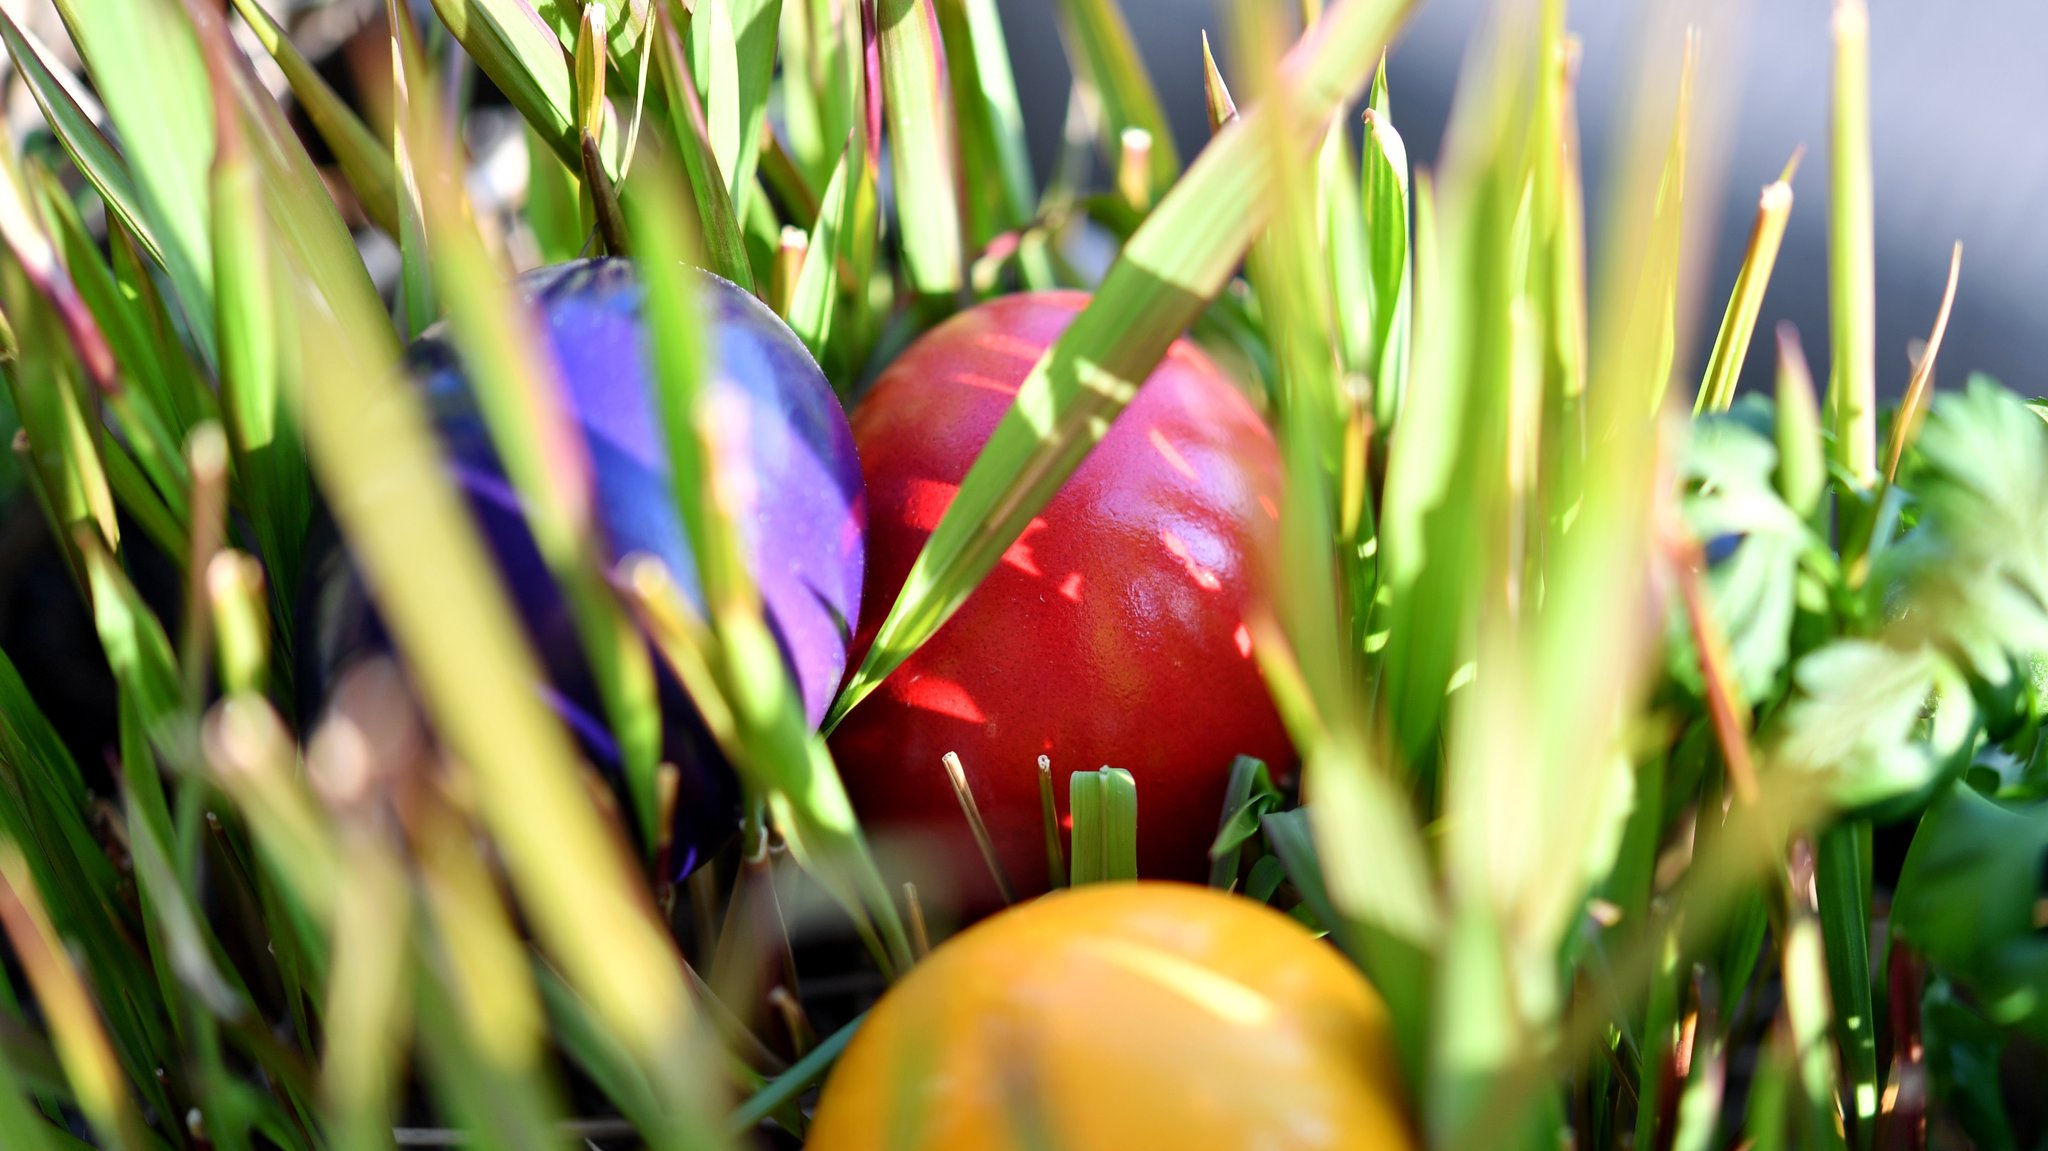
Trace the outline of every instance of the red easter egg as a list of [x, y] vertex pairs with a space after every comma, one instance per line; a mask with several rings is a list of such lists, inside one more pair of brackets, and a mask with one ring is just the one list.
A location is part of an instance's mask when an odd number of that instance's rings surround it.
[[[1177, 341], [1093, 451], [947, 624], [846, 717], [830, 741], [862, 824], [879, 840], [913, 838], [940, 855], [910, 877], [949, 882], [970, 909], [990, 906], [995, 894], [942, 765], [943, 754], [957, 752], [1005, 869], [1022, 896], [1048, 886], [1037, 761], [1050, 756], [1062, 826], [1067, 823], [1068, 775], [1108, 765], [1129, 770], [1137, 782], [1140, 873], [1146, 877], [1201, 879], [1216, 834], [1230, 765], [1238, 753], [1261, 757], [1281, 773], [1294, 755], [1257, 666], [1245, 618], [1262, 552], [1276, 535], [1282, 469], [1271, 433], [1236, 386], [1193, 343]], [[1031, 368], [1088, 301], [1080, 292], [1054, 292], [996, 298], [926, 333], [890, 365], [855, 411], [852, 427], [869, 497], [870, 531], [863, 615], [851, 662], [864, 653], [926, 540]]]

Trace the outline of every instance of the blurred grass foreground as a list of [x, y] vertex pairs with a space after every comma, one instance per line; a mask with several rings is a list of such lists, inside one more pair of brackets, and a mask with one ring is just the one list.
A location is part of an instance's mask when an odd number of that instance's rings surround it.
[[[1401, 0], [1244, 0], [1180, 50], [1203, 56], [1204, 91], [1157, 91], [1114, 0], [1049, 1], [1075, 76], [1057, 162], [1034, 173], [995, 0], [332, 0], [54, 0], [0, 11], [9, 72], [0, 176], [0, 367], [12, 440], [0, 585], [10, 589], [0, 683], [0, 1148], [928, 1147], [2037, 1149], [2048, 1142], [2048, 409], [1981, 377], [1935, 384], [1963, 253], [1906, 371], [1874, 343], [1869, 14], [1852, 0], [1809, 22], [1834, 53], [1828, 136], [1775, 172], [1718, 172], [1695, 138], [1727, 104], [1682, 0], [1651, 4], [1629, 140], [1589, 221], [1573, 93], [1580, 52], [1564, 0], [1502, 0], [1466, 69], [1441, 156], [1409, 156], [1384, 55], [1408, 12]], [[1828, 332], [1755, 331], [1791, 212], [1826, 216]], [[1687, 214], [1722, 177], [1762, 188], [1731, 298], [1700, 300]], [[1215, 133], [1198, 155], [1179, 156], [1162, 107], [1200, 102]], [[1736, 394], [1750, 356], [1775, 366], [1769, 393]], [[1673, 366], [1717, 316], [1701, 379]]]

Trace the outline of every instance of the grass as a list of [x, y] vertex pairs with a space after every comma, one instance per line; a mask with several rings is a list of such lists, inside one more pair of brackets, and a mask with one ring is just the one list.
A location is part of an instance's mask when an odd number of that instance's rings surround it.
[[[426, 29], [394, 6], [392, 123], [362, 119], [253, 2], [248, 42], [201, 2], [58, 3], [85, 74], [9, 20], [0, 32], [57, 148], [8, 139], [0, 172], [0, 304], [20, 475], [93, 618], [119, 693], [110, 772], [75, 760], [11, 661], [0, 660], [0, 1131], [11, 1148], [372, 1148], [461, 1133], [483, 1145], [738, 1146], [771, 1126], [801, 1137], [805, 1099], [858, 1024], [814, 985], [849, 973], [880, 987], [928, 949], [922, 904], [883, 881], [821, 736], [805, 724], [738, 546], [687, 262], [712, 268], [776, 305], [847, 398], [909, 338], [982, 297], [1052, 284], [1093, 288], [1092, 303], [1032, 371], [835, 704], [827, 731], [959, 608], [1184, 331], [1241, 367], [1287, 462], [1277, 574], [1249, 629], [1301, 765], [1236, 765], [1209, 877], [1327, 934], [1389, 1000], [1415, 1126], [1432, 1147], [2037, 1147], [2042, 1137], [1986, 1068], [2042, 1069], [2048, 1024], [2038, 848], [2048, 834], [2048, 423], [1989, 380], [1929, 395], [1956, 279], [1887, 429], [1873, 345], [1868, 13], [1839, 0], [1827, 187], [1799, 193], [1831, 222], [1829, 372], [1817, 391], [1797, 332], [1751, 347], [1789, 212], [1794, 164], [1770, 183], [1702, 379], [1679, 378], [1684, 213], [1712, 195], [1686, 165], [1700, 44], [1676, 45], [1640, 105], [1672, 110], [1625, 153], [1609, 218], [1585, 219], [1566, 5], [1506, 6], [1462, 86], [1444, 156], [1409, 157], [1383, 56], [1406, 4], [1334, 0], [1307, 36], [1289, 6], [1239, 3], [1206, 80], [1214, 140], [1184, 168], [1114, 0], [1061, 0], [1056, 13], [1078, 77], [1066, 155], [1038, 195], [1023, 145], [1013, 69], [989, 0], [720, 0], [616, 7], [440, 0]], [[509, 275], [529, 250], [631, 252], [648, 281], [663, 435], [698, 571], [610, 567]], [[538, 667], [413, 391], [396, 374], [401, 339], [443, 313], [474, 371], [490, 430], [573, 613], [626, 765], [620, 795], [590, 790], [575, 742], [529, 694]], [[294, 731], [294, 613], [315, 499], [335, 515], [393, 627], [407, 679], [367, 679], [322, 731]], [[678, 889], [659, 867], [672, 770], [659, 762], [654, 661], [685, 683], [748, 796], [745, 837]], [[445, 72], [458, 50], [525, 120], [531, 177], [523, 204], [473, 201]], [[1115, 765], [1072, 776], [1072, 882], [1127, 879], [1144, 796]], [[334, 164], [320, 172], [241, 48], [270, 52]], [[379, 296], [345, 216], [397, 243], [402, 299]], [[415, 693], [438, 750], [395, 759], [367, 736], [406, 729]], [[1083, 230], [1117, 244], [1097, 284], [1066, 259]], [[1750, 356], [1775, 359], [1773, 395], [1737, 394]], [[139, 587], [156, 556], [181, 580], [168, 607]], [[367, 497], [395, 476], [416, 494], [398, 515]], [[1047, 775], [1048, 855], [1066, 876]], [[1589, 228], [1614, 258], [1586, 268]], [[839, 930], [860, 950], [809, 945]]]

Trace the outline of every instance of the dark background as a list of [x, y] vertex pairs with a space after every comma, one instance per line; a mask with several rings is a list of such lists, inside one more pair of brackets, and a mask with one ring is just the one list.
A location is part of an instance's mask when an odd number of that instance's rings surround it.
[[[1871, 0], [1871, 67], [1878, 290], [1878, 364], [1881, 389], [1896, 395], [1906, 384], [1908, 340], [1926, 337], [1939, 305], [1952, 243], [1964, 243], [1961, 286], [1941, 357], [1938, 384], [1957, 387], [1969, 370], [1985, 371], [2024, 393], [2048, 393], [2048, 137], [2040, 120], [2048, 105], [2048, 3], [2024, 0]], [[1700, 96], [1721, 93], [1726, 150], [1720, 187], [1688, 181], [1704, 228], [1685, 255], [1701, 279], [1680, 381], [1696, 380], [1738, 269], [1760, 187], [1775, 177], [1796, 146], [1805, 145], [1792, 218], [1759, 325], [1760, 342], [1779, 319], [1797, 324], [1818, 377], [1827, 363], [1827, 132], [1831, 47], [1829, 0], [1760, 0], [1686, 5], [1655, 0], [1580, 0], [1570, 5], [1569, 25], [1585, 42], [1580, 97], [1595, 267], [1600, 239], [1601, 179], [1624, 126], [1638, 71], [1637, 46], [1653, 42], [1653, 75], [1675, 88], [1679, 56], [1675, 37], [1646, 35], [1644, 24], [1679, 9], [1704, 17]], [[1391, 53], [1389, 71], [1393, 116], [1416, 165], [1434, 165], [1465, 51], [1487, 26], [1493, 0], [1421, 0]], [[1207, 28], [1229, 75], [1225, 13], [1230, 0], [1121, 0], [1186, 159], [1206, 141], [1199, 36]], [[1054, 155], [1070, 79], [1050, 0], [1000, 0], [1040, 178]], [[1769, 386], [1768, 343], [1758, 342], [1746, 368], [1744, 387]]]

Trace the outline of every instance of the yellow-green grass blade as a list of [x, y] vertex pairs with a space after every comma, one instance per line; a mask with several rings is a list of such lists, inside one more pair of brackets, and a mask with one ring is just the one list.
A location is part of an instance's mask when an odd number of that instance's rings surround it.
[[[58, 0], [57, 7], [122, 141], [122, 155], [133, 178], [137, 204], [164, 249], [181, 304], [196, 328], [211, 328], [213, 316], [208, 170], [214, 154], [214, 118], [204, 62], [193, 29], [174, 0]], [[195, 337], [204, 355], [212, 356], [211, 332]]]
[[[179, 334], [180, 326], [173, 318], [168, 304], [149, 265], [141, 242], [115, 217], [109, 218], [108, 241], [114, 274], [122, 296], [134, 304], [145, 325], [147, 338], [169, 393], [169, 409], [178, 426], [188, 429], [201, 421], [219, 418], [218, 401], [209, 378], [205, 377]], [[116, 358], [132, 372], [140, 369], [116, 347]]]
[[1072, 885], [1136, 880], [1137, 872], [1138, 792], [1133, 778], [1127, 770], [1106, 766], [1094, 772], [1075, 772], [1069, 777], [1072, 850], [1070, 880]]
[[563, 263], [576, 257], [582, 249], [590, 232], [591, 223], [585, 220], [579, 203], [580, 187], [576, 174], [562, 164], [530, 124], [524, 124], [523, 129], [527, 143], [528, 163], [527, 197], [522, 207], [524, 221], [534, 237], [543, 265]]
[[741, 187], [736, 183], [740, 132], [737, 49], [729, 0], [698, 0], [689, 16], [686, 34], [692, 76], [697, 80], [707, 139], [736, 215], [740, 215]]
[[1778, 449], [1777, 490], [1793, 510], [1811, 523], [1821, 513], [1827, 482], [1827, 445], [1819, 397], [1795, 329], [1782, 322], [1777, 331], [1774, 430]]
[[[714, 670], [735, 722], [737, 765], [768, 802], [777, 823], [802, 861], [863, 926], [873, 924], [885, 949], [884, 964], [907, 967], [911, 961], [908, 939], [889, 891], [871, 857], [830, 755], [804, 719], [801, 703], [763, 616], [758, 592], [747, 566], [738, 526], [752, 513], [739, 502], [751, 487], [727, 403], [707, 358], [689, 265], [690, 241], [672, 213], [642, 211], [633, 222], [645, 250], [648, 297], [660, 417], [671, 460], [676, 503], [688, 532], [713, 636]], [[674, 185], [668, 169], [654, 162], [641, 178], [657, 189]]]
[[1838, 1124], [1839, 1071], [1830, 1038], [1831, 1013], [1823, 931], [1812, 913], [1802, 909], [1793, 916], [1782, 945], [1781, 965], [1785, 1004], [1784, 1017], [1789, 1025], [1804, 1106], [1796, 1119], [1794, 1146], [1836, 1151], [1850, 1145]]
[[[578, 755], [567, 733], [533, 695], [542, 675], [500, 581], [450, 484], [424, 412], [398, 375], [396, 350], [377, 297], [330, 264], [346, 257], [345, 239], [312, 230], [292, 233], [296, 285], [308, 296], [302, 349], [307, 433], [324, 490], [390, 625], [439, 737], [477, 774], [479, 806], [536, 937], [633, 1056], [671, 1115], [686, 1115], [713, 1072], [697, 1049], [691, 1008], [674, 955], [640, 881], [617, 850], [578, 775]], [[408, 493], [402, 502], [376, 498], [394, 485]]]
[[436, 101], [423, 85], [412, 84], [403, 120], [422, 188], [436, 191], [424, 198], [428, 236], [453, 340], [465, 357], [476, 402], [509, 480], [517, 493], [538, 551], [564, 595], [620, 751], [623, 771], [644, 842], [653, 843], [658, 815], [654, 780], [659, 758], [660, 727], [651, 657], [606, 578], [603, 540], [592, 504], [590, 464], [548, 352], [499, 262], [488, 253], [466, 209], [455, 158], [446, 153]]
[[999, 235], [1025, 226], [1033, 214], [1034, 187], [1018, 93], [995, 0], [934, 0], [956, 121], [960, 165], [967, 178], [963, 180], [968, 243], [978, 251]]
[[5, 13], [0, 11], [0, 32], [18, 72], [57, 138], [110, 211], [156, 263], [165, 268], [181, 304], [188, 298], [206, 299], [197, 264], [183, 248], [167, 246], [146, 214], [136, 182], [125, 160], [115, 150], [80, 103], [84, 88], [79, 80], [48, 60], [47, 49], [41, 47]]
[[[396, 183], [394, 188], [400, 257], [399, 311], [407, 338], [416, 338], [439, 317], [440, 307], [436, 294], [423, 208], [419, 174], [414, 165], [408, 135], [412, 128], [406, 117], [394, 116], [391, 145]], [[390, 44], [393, 92], [397, 107], [408, 107], [414, 86], [429, 82], [408, 8], [394, 0], [386, 0], [386, 18], [391, 28]], [[536, 162], [559, 166], [552, 153], [541, 149]], [[524, 126], [529, 142], [540, 139], [530, 121]], [[571, 256], [581, 247], [588, 228], [580, 229]], [[580, 225], [587, 211], [578, 210], [575, 220]], [[581, 201], [578, 208], [587, 210], [587, 201]]]
[[6, 308], [25, 347], [36, 351], [18, 358], [2, 370], [26, 439], [28, 465], [49, 514], [61, 534], [60, 545], [76, 560], [70, 534], [81, 525], [89, 526], [111, 544], [118, 546], [119, 532], [113, 494], [98, 446], [105, 434], [88, 412], [82, 384], [67, 351], [66, 333], [41, 295], [26, 282], [14, 281], [7, 292]]
[[834, 169], [806, 247], [808, 253], [791, 295], [788, 321], [842, 393], [851, 386], [862, 357], [860, 339], [865, 329], [866, 282], [873, 265], [879, 220], [877, 174], [868, 162], [867, 150], [857, 134], [849, 137], [838, 166]]
[[146, 452], [145, 465], [167, 499], [180, 497], [187, 481], [176, 468], [175, 440], [190, 430], [180, 425], [180, 409], [171, 379], [162, 362], [140, 302], [130, 297], [123, 289], [57, 178], [39, 165], [31, 170], [52, 237], [72, 287], [92, 315], [122, 385], [133, 384], [139, 394], [127, 397], [125, 387], [116, 391], [124, 410], [117, 415], [129, 429], [140, 454]]
[[1798, 162], [1796, 153], [1781, 177], [1763, 188], [1744, 257], [1694, 405], [1694, 414], [1726, 411], [1731, 407], [1766, 290], [1777, 258], [1794, 200], [1790, 180]]
[[1158, 203], [1180, 174], [1181, 164], [1165, 114], [1116, 0], [1058, 0], [1057, 11], [1063, 41], [1076, 75], [1094, 91], [1099, 109], [1098, 135], [1104, 160], [1113, 166], [1119, 158], [1126, 131], [1134, 128], [1149, 135], [1151, 148], [1146, 160], [1150, 203]]
[[[1266, 563], [1268, 608], [1281, 623], [1288, 664], [1298, 673], [1320, 722], [1296, 735], [1303, 757], [1302, 796], [1328, 900], [1328, 927], [1399, 1007], [1394, 1013], [1399, 1047], [1413, 1069], [1427, 1028], [1420, 1010], [1430, 993], [1417, 957], [1435, 946], [1438, 913], [1426, 851], [1400, 792], [1369, 754], [1352, 617], [1367, 605], [1344, 602], [1344, 585], [1329, 578], [1357, 559], [1337, 520], [1338, 449], [1351, 412], [1340, 396], [1338, 346], [1332, 338], [1332, 272], [1322, 241], [1329, 203], [1318, 203], [1330, 160], [1304, 154], [1287, 125], [1298, 121], [1290, 88], [1269, 79], [1261, 108], [1278, 114], [1248, 121], [1262, 130], [1255, 162], [1272, 173], [1273, 223], [1254, 253], [1253, 276], [1275, 358], [1280, 442], [1286, 479], [1279, 552]], [[1240, 53], [1265, 75], [1280, 76], [1278, 27], [1270, 12], [1250, 4], [1239, 7]]]
[[1380, 444], [1393, 424], [1406, 386], [1413, 311], [1413, 272], [1411, 263], [1410, 190], [1406, 147], [1392, 120], [1383, 58], [1373, 83], [1361, 163], [1360, 200], [1369, 261], [1367, 350], [1361, 368], [1371, 380], [1374, 420]]
[[[581, 149], [574, 113], [574, 91], [570, 60], [557, 33], [526, 0], [434, 0], [434, 7], [451, 34], [564, 164], [576, 169], [581, 163]], [[562, 10], [572, 21], [581, 11], [562, 6]], [[616, 176], [615, 167], [607, 156], [608, 174]]]
[[862, 39], [859, 6], [825, 0], [783, 0], [780, 41], [781, 75], [778, 91], [785, 122], [782, 127], [790, 158], [812, 187], [821, 187], [836, 164], [844, 139], [864, 118]]
[[0, 921], [40, 1005], [79, 1108], [101, 1138], [131, 1151], [147, 1148], [145, 1130], [115, 1053], [93, 1002], [90, 988], [70, 961], [34, 880], [20, 844], [0, 839]]
[[347, 879], [339, 891], [329, 936], [332, 946], [324, 997], [326, 1027], [320, 1071], [324, 1121], [336, 1151], [380, 1151], [389, 1146], [398, 1086], [394, 1073], [402, 1065], [411, 1028], [412, 981], [417, 976], [409, 955], [415, 903], [401, 867], [389, 848], [366, 828], [349, 828], [344, 866]]
[[681, 36], [664, 9], [656, 11], [653, 46], [669, 106], [676, 145], [688, 175], [708, 268], [748, 290], [755, 290], [752, 267], [725, 180], [716, 159], [694, 75]]
[[224, 20], [203, 5], [194, 5], [194, 24], [206, 59], [214, 101], [216, 150], [211, 174], [213, 280], [219, 305], [216, 315], [221, 400], [236, 458], [236, 473], [262, 556], [269, 566], [271, 583], [287, 601], [297, 588], [299, 548], [312, 512], [310, 484], [298, 439], [279, 396], [286, 386], [284, 349], [291, 341], [292, 316], [279, 306], [261, 187], [262, 172], [250, 151], [247, 129], [234, 95], [236, 59]]
[[164, 1087], [145, 1073], [170, 1056], [169, 1022], [162, 1014], [148, 959], [132, 942], [141, 925], [131, 919], [118, 890], [128, 880], [118, 873], [85, 821], [91, 804], [81, 774], [10, 660], [0, 653], [0, 801], [0, 829], [22, 848], [60, 934], [77, 946], [78, 966], [92, 985], [101, 989], [107, 1024], [130, 1076], [153, 1107], [169, 1106]]
[[963, 283], [962, 224], [952, 133], [954, 109], [940, 73], [944, 63], [933, 0], [876, 0], [883, 108], [887, 123], [897, 223], [909, 282], [921, 296], [943, 298], [957, 294]]
[[612, 113], [605, 94], [608, 73], [602, 3], [586, 6], [574, 43], [573, 73], [583, 189], [590, 201], [598, 233], [606, 252], [617, 257], [630, 254], [616, 186], [606, 174], [602, 141], [607, 120]]
[[[942, 625], [1087, 454], [1175, 338], [1223, 287], [1264, 222], [1272, 185], [1269, 167], [1260, 162], [1269, 113], [1262, 108], [1225, 129], [1140, 227], [1082, 313], [1032, 370], [920, 555], [867, 656], [834, 705], [828, 728]], [[1406, 6], [1401, 0], [1352, 0], [1331, 10], [1313, 36], [1291, 53], [1283, 83], [1294, 84], [1293, 117], [1285, 126], [1306, 151], [1324, 118], [1367, 77], [1363, 59], [1387, 37]]]
[[[1863, 0], [1835, 0], [1833, 18], [1834, 54], [1830, 146], [1829, 263], [1831, 358], [1826, 408], [1833, 437], [1832, 461], [1858, 485], [1867, 488], [1878, 478], [1875, 345], [1875, 282], [1869, 84], [1869, 16]], [[1852, 540], [1861, 534], [1845, 523], [1842, 539]]]
[[390, 154], [351, 107], [334, 91], [257, 0], [234, 0], [234, 7], [286, 77], [294, 97], [321, 138], [328, 146], [370, 220], [389, 235], [398, 235], [397, 176]]
[[738, 137], [732, 167], [728, 170], [736, 208], [743, 217], [754, 209], [753, 200], [761, 194], [756, 178], [760, 169], [768, 126], [766, 114], [775, 73], [779, 31], [784, 0], [723, 0], [735, 43], [735, 88], [739, 119]]
[[[17, 1068], [18, 1054], [9, 1050], [0, 1050], [0, 1138], [7, 1146], [25, 1151], [61, 1151], [76, 1146], [88, 1146], [68, 1138], [34, 1107], [31, 1094], [31, 1079]], [[43, 1086], [38, 1095], [48, 1089]]]

